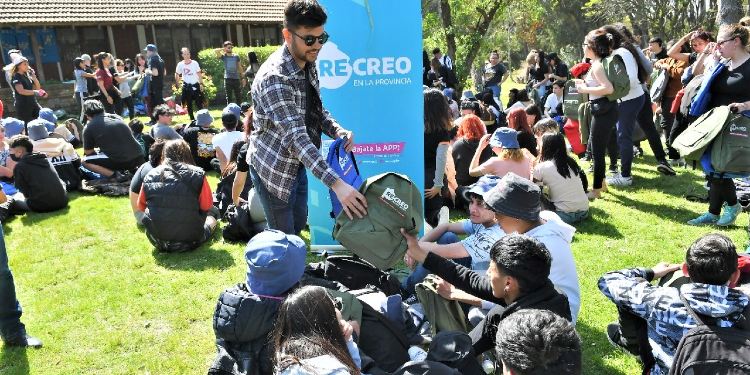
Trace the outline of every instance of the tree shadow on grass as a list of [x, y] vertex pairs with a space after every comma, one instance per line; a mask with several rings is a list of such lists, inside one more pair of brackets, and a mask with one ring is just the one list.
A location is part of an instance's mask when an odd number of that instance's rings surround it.
[[10, 348], [4, 346], [0, 351], [0, 373], [4, 374], [23, 375], [29, 374], [30, 372], [29, 364], [26, 352], [27, 348]]
[[624, 237], [615, 226], [607, 219], [611, 216], [607, 212], [597, 207], [590, 206], [589, 211], [589, 218], [581, 222], [575, 224], [576, 230], [579, 233], [594, 234], [604, 236], [610, 238], [615, 238], [620, 239]]
[[219, 250], [210, 248], [216, 240], [214, 236], [207, 243], [194, 250], [182, 253], [169, 253], [161, 252], [154, 247], [152, 254], [157, 264], [165, 268], [172, 269], [183, 270], [200, 271], [208, 269], [218, 269], [222, 270], [230, 268], [234, 266], [235, 262], [234, 258], [229, 251], [223, 249]]
[[610, 345], [606, 338], [606, 333], [602, 331], [590, 326], [579, 320], [576, 325], [576, 329], [582, 341], [583, 357], [583, 374], [592, 374], [625, 375], [626, 373], [621, 369], [612, 366], [603, 359], [617, 355], [625, 355], [617, 349]]
[[680, 207], [676, 207], [664, 204], [641, 201], [637, 201], [628, 197], [627, 194], [623, 194], [619, 192], [610, 190], [609, 195], [618, 200], [625, 206], [636, 209], [640, 211], [650, 213], [673, 222], [683, 223], [697, 215], [694, 211]]

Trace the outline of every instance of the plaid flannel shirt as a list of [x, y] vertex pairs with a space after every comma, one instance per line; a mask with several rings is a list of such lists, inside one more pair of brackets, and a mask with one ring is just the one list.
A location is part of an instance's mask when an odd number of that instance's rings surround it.
[[[304, 71], [296, 62], [285, 44], [272, 54], [259, 70], [253, 83], [251, 91], [254, 104], [253, 122], [254, 130], [250, 137], [247, 156], [248, 162], [255, 170], [269, 191], [278, 198], [287, 202], [291, 194], [291, 190], [299, 169], [300, 162], [327, 186], [331, 187], [339, 177], [328, 165], [325, 159], [312, 142], [307, 132], [305, 122], [306, 100], [306, 79]], [[322, 128], [323, 132], [334, 139], [342, 129], [324, 108]], [[314, 65], [310, 71], [312, 86], [319, 92], [319, 86], [317, 69]]]

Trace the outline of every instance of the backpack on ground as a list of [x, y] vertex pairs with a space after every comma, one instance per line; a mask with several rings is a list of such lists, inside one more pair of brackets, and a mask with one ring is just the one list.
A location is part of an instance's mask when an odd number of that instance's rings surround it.
[[422, 305], [427, 319], [431, 324], [430, 325], [432, 336], [434, 336], [440, 332], [453, 331], [468, 332], [469, 328], [466, 316], [458, 302], [453, 300], [447, 300], [438, 294], [437, 289], [436, 281], [433, 275], [428, 275], [423, 281], [415, 286], [415, 293], [419, 301]]
[[569, 119], [577, 121], [579, 120], [579, 115], [578, 110], [580, 105], [588, 100], [588, 95], [584, 94], [578, 93], [574, 80], [568, 80], [564, 85], [562, 109], [563, 115]]
[[722, 130], [725, 123], [730, 114], [729, 106], [722, 106], [711, 109], [701, 116], [695, 121], [672, 142], [672, 147], [678, 151], [682, 157], [688, 160], [700, 160], [706, 149]]
[[410, 360], [408, 352], [409, 345], [408, 340], [403, 332], [395, 327], [396, 326], [382, 314], [374, 309], [366, 303], [362, 303], [362, 319], [358, 344], [361, 351], [374, 360], [377, 367], [391, 373]]
[[262, 232], [265, 228], [265, 222], [261, 223], [253, 223], [250, 212], [250, 205], [246, 202], [242, 202], [242, 204], [238, 207], [230, 203], [223, 216], [223, 218], [226, 223], [223, 229], [222, 234], [224, 241], [232, 243], [246, 243], [256, 234]]
[[358, 257], [354, 256], [335, 255], [326, 257], [325, 262], [313, 263], [308, 266], [308, 273], [314, 276], [326, 279], [326, 280], [339, 282], [347, 288], [351, 290], [363, 289], [370, 285], [375, 287], [386, 295], [400, 294], [400, 283], [396, 277], [375, 267]]
[[630, 80], [626, 70], [626, 66], [622, 58], [619, 55], [613, 54], [601, 60], [607, 78], [611, 83], [614, 89], [612, 93], [605, 96], [611, 101], [616, 101], [626, 96], [630, 91]]
[[[348, 138], [339, 138], [332, 143], [329, 149], [327, 157], [327, 163], [337, 174], [343, 181], [358, 190], [363, 181], [358, 168], [355, 157], [353, 152], [346, 152], [345, 145]], [[332, 206], [331, 217], [334, 218], [341, 212], [342, 206], [332, 188], [329, 192]]]
[[718, 374], [727, 375], [745, 375], [750, 373], [750, 331], [748, 325], [748, 315], [750, 308], [746, 307], [741, 321], [732, 327], [721, 327], [717, 326], [714, 318], [697, 314], [682, 295], [681, 300], [695, 321], [697, 326], [686, 333], [681, 339], [675, 352], [674, 360], [668, 375], [714, 375]]
[[342, 212], [337, 217], [333, 233], [333, 237], [349, 250], [369, 263], [382, 270], [391, 268], [402, 259], [407, 247], [406, 241], [400, 232], [401, 228], [414, 235], [421, 231], [424, 221], [422, 197], [418, 188], [407, 176], [389, 172], [368, 178], [358, 190], [366, 197], [368, 212], [366, 217], [350, 219]]
[[650, 90], [651, 102], [659, 102], [663, 96], [670, 78], [668, 73], [666, 69], [660, 69], [657, 74], [655, 79], [652, 82]]
[[728, 173], [741, 174], [750, 172], [750, 112], [745, 112], [748, 114], [730, 114], [721, 131], [712, 143], [711, 156], [711, 161], [715, 171], [722, 173]]

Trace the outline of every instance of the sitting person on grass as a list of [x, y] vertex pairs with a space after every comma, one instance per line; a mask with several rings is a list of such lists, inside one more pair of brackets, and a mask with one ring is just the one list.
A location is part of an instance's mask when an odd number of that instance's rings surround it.
[[138, 199], [138, 211], [144, 212], [143, 222], [147, 238], [158, 250], [168, 252], [181, 252], [193, 250], [210, 239], [217, 224], [218, 211], [213, 206], [212, 192], [203, 170], [194, 166], [190, 149], [186, 142], [180, 139], [167, 142], [164, 147], [162, 163], [146, 175]]
[[577, 163], [568, 153], [563, 134], [559, 133], [547, 133], [542, 136], [542, 145], [539, 162], [534, 169], [533, 175], [534, 181], [548, 190], [548, 197], [545, 201], [546, 209], [555, 212], [566, 224], [572, 224], [586, 219], [589, 214], [589, 202], [586, 192], [588, 182], [586, 176]]
[[491, 261], [486, 277], [463, 266], [450, 261], [436, 254], [423, 249], [415, 237], [408, 234], [402, 228], [402, 233], [408, 244], [407, 254], [416, 261], [423, 263], [426, 268], [436, 275], [472, 295], [497, 304], [488, 314], [470, 333], [474, 351], [478, 355], [496, 347], [497, 332], [498, 324], [512, 314], [528, 309], [537, 309], [548, 310], [566, 319], [571, 320], [571, 310], [565, 294], [557, 291], [549, 278], [552, 259], [550, 253], [542, 243], [526, 235], [514, 234], [507, 235], [495, 243], [490, 252]]
[[715, 318], [719, 327], [732, 327], [743, 321], [743, 312], [750, 302], [748, 295], [735, 288], [740, 275], [738, 267], [738, 255], [732, 240], [721, 234], [708, 234], [696, 240], [688, 249], [685, 258], [688, 273], [692, 283], [682, 284], [679, 288], [654, 286], [650, 282], [682, 268], [681, 264], [660, 263], [652, 268], [630, 268], [607, 273], [599, 279], [598, 285], [601, 292], [617, 306], [621, 313], [632, 314], [646, 321], [648, 342], [650, 353], [645, 353], [638, 343], [627, 339], [633, 335], [621, 331], [621, 325], [611, 323], [607, 329], [608, 338], [614, 344], [634, 354], [640, 354], [646, 371], [653, 375], [662, 375], [670, 372], [677, 346], [684, 334], [696, 326], [696, 322], [686, 307], [683, 298], [696, 313]]
[[142, 149], [134, 137], [130, 129], [118, 115], [105, 114], [103, 104], [97, 100], [86, 100], [82, 106], [88, 122], [83, 132], [83, 142], [84, 156], [82, 162], [83, 167], [102, 176], [114, 179], [119, 182], [128, 181], [131, 173], [137, 169], [144, 161]]
[[34, 212], [48, 212], [55, 211], [65, 208], [68, 203], [68, 198], [64, 183], [59, 177], [57, 173], [44, 154], [33, 152], [33, 144], [27, 136], [17, 135], [10, 139], [9, 145], [10, 149], [10, 158], [15, 161], [14, 176], [15, 186], [21, 194], [14, 195], [14, 206], [21, 210], [30, 210]]
[[[419, 245], [425, 250], [455, 261], [484, 275], [489, 266], [490, 256], [490, 247], [505, 234], [497, 224], [494, 212], [485, 206], [483, 196], [497, 184], [498, 178], [494, 176], [483, 176], [465, 194], [465, 198], [471, 202], [469, 206], [469, 218], [460, 222], [439, 225], [430, 231], [420, 240]], [[402, 288], [408, 296], [415, 293], [415, 285], [421, 282], [430, 272], [422, 265], [415, 265], [413, 259], [407, 256], [404, 261], [415, 270], [402, 282]], [[458, 235], [467, 234], [465, 239], [459, 240]]]
[[243, 133], [238, 130], [239, 121], [233, 111], [226, 107], [222, 113], [222, 123], [224, 130], [221, 132], [213, 136], [212, 143], [214, 146], [216, 151], [217, 163], [215, 162], [215, 168], [220, 172], [225, 169], [231, 152], [232, 146], [243, 138]]
[[80, 159], [72, 144], [69, 143], [62, 138], [52, 137], [50, 132], [41, 121], [37, 119], [30, 122], [27, 127], [28, 135], [33, 145], [34, 151], [43, 154], [47, 157], [48, 161], [52, 164], [61, 180], [65, 183], [67, 191], [79, 190], [81, 183], [81, 179], [80, 168], [81, 164]]
[[215, 158], [216, 154], [215, 147], [212, 142], [213, 137], [218, 131], [212, 127], [213, 118], [207, 109], [201, 109], [196, 114], [195, 126], [190, 126], [183, 131], [183, 139], [187, 142], [190, 147], [192, 155], [196, 165], [208, 172], [211, 168], [211, 161]]
[[148, 160], [149, 156], [149, 151], [151, 146], [155, 141], [151, 135], [143, 133], [144, 125], [142, 121], [138, 119], [132, 119], [128, 124], [129, 128], [130, 128], [134, 138], [137, 141], [141, 148], [143, 156]]
[[[531, 172], [533, 161], [533, 156], [520, 147], [517, 138], [518, 132], [507, 127], [498, 129], [492, 134], [487, 134], [482, 137], [469, 166], [469, 175], [476, 177], [486, 175], [493, 175], [501, 178], [510, 172], [514, 173], [527, 179], [531, 179]], [[492, 150], [496, 155], [480, 165], [479, 162], [485, 149], [488, 145], [492, 147]]]
[[155, 107], [153, 111], [153, 118], [157, 121], [150, 130], [149, 134], [154, 139], [173, 140], [182, 139], [181, 135], [175, 129], [172, 125], [173, 121], [174, 111], [165, 104], [162, 104]]
[[499, 324], [497, 332], [496, 349], [496, 358], [502, 363], [504, 370], [503, 375], [530, 375], [535, 374], [578, 375], [582, 373], [582, 355], [581, 340], [572, 324], [563, 318], [549, 311], [528, 309], [510, 315]]
[[[139, 210], [138, 209], [138, 200], [143, 183], [144, 180], [150, 171], [157, 167], [161, 164], [164, 146], [164, 140], [159, 140], [152, 144], [149, 150], [149, 156], [148, 161], [142, 164], [134, 174], [130, 182], [129, 195], [131, 206], [136, 222], [137, 226], [142, 227], [145, 213]], [[140, 121], [136, 119], [135, 121]]]

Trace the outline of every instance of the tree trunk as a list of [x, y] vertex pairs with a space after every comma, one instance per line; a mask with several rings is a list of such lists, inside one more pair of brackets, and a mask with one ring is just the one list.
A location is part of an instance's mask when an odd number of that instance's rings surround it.
[[446, 53], [455, 63], [456, 59], [456, 49], [457, 51], [456, 43], [455, 34], [453, 30], [452, 23], [452, 19], [451, 8], [448, 0], [440, 0], [439, 7], [438, 7], [442, 25], [446, 32], [446, 46], [447, 50]]
[[718, 10], [716, 18], [716, 23], [719, 27], [726, 24], [738, 23], [743, 13], [743, 4], [742, 0], [718, 0]]
[[[488, 30], [502, 4], [502, 0], [491, 0], [486, 9], [476, 8], [480, 15], [480, 18], [477, 22], [474, 28], [475, 32], [475, 37], [471, 39], [468, 45], [467, 52], [463, 64], [467, 72], [472, 72], [474, 60], [475, 60], [481, 46], [481, 42]], [[465, 74], [463, 77], [459, 77], [459, 85], [462, 90], [465, 83]]]

